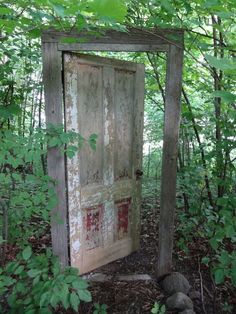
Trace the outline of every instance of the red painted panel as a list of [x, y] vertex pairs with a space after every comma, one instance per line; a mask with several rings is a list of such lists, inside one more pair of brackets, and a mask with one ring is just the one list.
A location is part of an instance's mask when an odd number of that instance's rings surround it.
[[101, 232], [102, 228], [102, 219], [104, 208], [104, 204], [101, 204], [87, 208], [84, 209], [84, 214], [83, 221], [85, 236], [86, 249], [89, 250], [100, 246], [102, 241], [102, 236]]
[[115, 202], [116, 205], [118, 210], [117, 212], [118, 218], [118, 239], [121, 239], [127, 236], [129, 227], [129, 211], [131, 203], [131, 198], [126, 198]]

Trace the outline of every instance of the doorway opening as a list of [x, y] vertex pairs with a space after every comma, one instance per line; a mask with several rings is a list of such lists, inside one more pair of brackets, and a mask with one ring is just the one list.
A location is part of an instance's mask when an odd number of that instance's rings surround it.
[[[45, 93], [46, 117], [47, 123], [60, 124], [64, 122], [63, 114], [65, 107], [63, 94], [62, 77], [63, 60], [64, 54], [74, 51], [97, 51], [166, 52], [167, 58], [165, 92], [165, 106], [162, 165], [161, 176], [160, 209], [160, 217], [158, 247], [158, 275], [161, 276], [171, 271], [172, 261], [173, 231], [176, 185], [177, 147], [180, 118], [180, 104], [183, 51], [183, 30], [162, 30], [135, 29], [131, 28], [126, 32], [108, 31], [97, 37], [77, 33], [76, 31], [69, 32], [45, 31], [42, 37], [43, 55], [43, 66]], [[68, 236], [67, 220], [68, 208], [68, 202], [66, 190], [68, 174], [65, 160], [65, 156], [61, 156], [58, 150], [54, 149], [48, 153], [48, 172], [57, 182], [56, 190], [59, 201], [52, 212], [61, 218], [61, 224], [53, 220], [51, 224], [53, 251], [60, 258], [62, 265], [67, 265], [69, 261], [67, 240]], [[126, 73], [124, 67], [114, 75], [114, 71], [121, 66], [113, 65], [112, 76], [110, 74], [110, 69], [103, 65], [106, 70], [107, 91], [111, 90], [112, 77], [117, 75], [123, 83], [124, 88], [117, 87], [118, 94], [125, 91], [127, 76], [131, 76], [136, 90], [135, 102], [139, 103], [141, 98], [139, 93], [142, 89], [142, 66], [132, 65]], [[135, 140], [140, 142], [135, 147], [139, 147], [142, 135], [140, 126], [138, 127], [140, 111], [133, 111], [136, 131]], [[74, 43], [69, 43], [63, 40], [71, 36], [79, 40]], [[84, 193], [80, 193], [82, 189], [77, 189], [79, 202], [83, 201]], [[121, 213], [127, 206], [123, 204], [124, 199], [120, 199], [121, 203]], [[135, 166], [136, 176], [140, 175], [140, 168]], [[125, 191], [125, 185], [121, 184], [120, 188]], [[98, 209], [98, 218], [103, 211]], [[90, 72], [92, 81], [95, 77]], [[95, 125], [98, 119], [93, 119]], [[124, 143], [127, 138], [123, 135]], [[113, 189], [112, 196], [117, 189]], [[80, 40], [86, 37], [86, 41]], [[103, 196], [107, 193], [99, 193]], [[126, 177], [130, 175], [125, 172]], [[121, 99], [126, 99], [122, 95]], [[84, 110], [86, 114], [86, 105]]]

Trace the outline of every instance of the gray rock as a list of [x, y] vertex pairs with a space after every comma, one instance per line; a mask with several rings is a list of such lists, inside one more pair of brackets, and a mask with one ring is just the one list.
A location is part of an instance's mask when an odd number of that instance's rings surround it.
[[190, 309], [186, 309], [186, 310], [179, 312], [179, 314], [197, 314], [192, 310]]
[[188, 281], [182, 274], [177, 272], [174, 272], [172, 273], [166, 277], [164, 279], [162, 282], [162, 286], [164, 290], [167, 294], [171, 295], [177, 292], [181, 292], [187, 295], [190, 289], [190, 285]]
[[167, 298], [166, 303], [168, 309], [171, 310], [182, 310], [189, 309], [193, 310], [193, 303], [191, 299], [188, 296], [181, 292], [178, 292]]

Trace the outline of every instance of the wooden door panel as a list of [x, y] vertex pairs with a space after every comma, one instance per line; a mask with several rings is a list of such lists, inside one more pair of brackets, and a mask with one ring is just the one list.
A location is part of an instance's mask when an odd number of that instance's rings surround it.
[[[78, 64], [78, 85], [77, 90], [79, 97], [79, 125], [78, 132], [83, 134], [86, 139], [92, 134], [98, 134], [98, 143], [96, 151], [92, 151], [88, 145], [83, 148], [79, 156], [80, 162], [80, 171], [81, 185], [83, 186], [88, 184], [101, 182], [103, 177], [103, 149], [102, 136], [101, 136], [103, 128], [103, 113], [102, 90], [102, 67], [90, 65]], [[88, 89], [89, 86], [89, 92], [85, 93], [84, 91]]]
[[134, 89], [135, 80], [135, 76], [136, 72], [127, 71], [125, 70], [117, 69], [115, 72], [115, 139], [116, 137], [114, 152], [115, 150], [115, 164], [114, 169], [115, 181], [124, 178], [132, 178], [132, 170], [131, 166], [132, 162], [132, 137], [133, 115]]
[[80, 269], [81, 274], [129, 254], [138, 247], [139, 239], [139, 218], [141, 186], [135, 175], [137, 167], [141, 168], [144, 79], [144, 66], [112, 59], [69, 53], [65, 53], [64, 58], [65, 126], [67, 130], [74, 130], [87, 139], [93, 133], [98, 135], [97, 147], [95, 152], [85, 143], [80, 152], [71, 159], [67, 159], [67, 177], [71, 265]]

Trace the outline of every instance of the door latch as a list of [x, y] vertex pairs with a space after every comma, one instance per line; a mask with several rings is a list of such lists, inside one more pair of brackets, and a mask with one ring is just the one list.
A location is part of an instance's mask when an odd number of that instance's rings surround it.
[[135, 173], [136, 175], [136, 179], [140, 179], [142, 177], [143, 173], [143, 171], [139, 169], [137, 169]]

